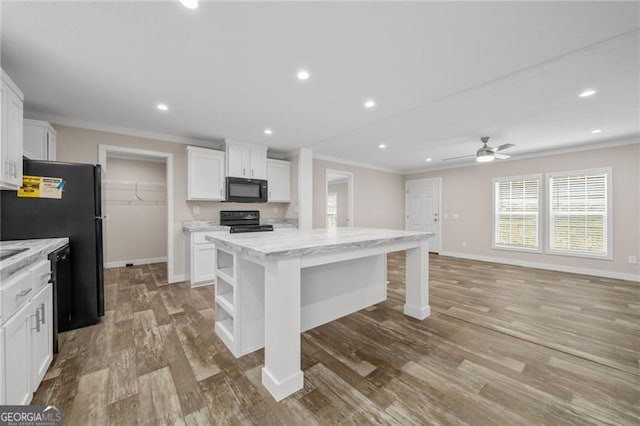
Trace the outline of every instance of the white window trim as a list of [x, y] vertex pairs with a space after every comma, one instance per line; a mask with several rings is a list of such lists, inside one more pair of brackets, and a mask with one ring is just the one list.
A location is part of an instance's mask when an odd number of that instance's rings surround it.
[[[539, 173], [540, 174], [535, 174], [512, 176], [499, 177], [493, 178], [492, 187], [492, 249], [499, 250], [535, 253], [542, 253], [544, 244], [542, 238], [541, 224], [542, 225], [541, 217], [544, 211], [544, 200], [542, 192], [543, 182], [543, 174]], [[505, 246], [496, 244], [496, 194], [495, 187], [497, 182], [510, 181], [515, 180], [534, 179], [534, 178], [538, 180], [538, 205], [537, 228], [538, 248], [515, 247]]]
[[[557, 172], [549, 172], [545, 174], [547, 198], [545, 196], [547, 205], [546, 211], [546, 242], [545, 249], [546, 254], [585, 258], [608, 260], [613, 260], [613, 214], [612, 191], [613, 171], [612, 167], [607, 167], [603, 168], [599, 168], [576, 170]], [[607, 180], [606, 191], [607, 197], [607, 253], [602, 255], [590, 253], [564, 250], [555, 250], [551, 248], [551, 200], [550, 181], [552, 177], [576, 174], [586, 174], [588, 173], [607, 173]]]

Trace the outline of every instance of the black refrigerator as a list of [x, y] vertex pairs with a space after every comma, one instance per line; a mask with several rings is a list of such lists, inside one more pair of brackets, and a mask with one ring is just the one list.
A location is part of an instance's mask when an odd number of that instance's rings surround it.
[[104, 313], [104, 283], [101, 194], [101, 169], [99, 165], [28, 160], [24, 159], [24, 175], [63, 178], [64, 184], [61, 199], [31, 198], [19, 198], [16, 191], [1, 191], [0, 208], [0, 241], [40, 238], [68, 237], [71, 251], [71, 281], [70, 288], [66, 290], [60, 288], [57, 295], [59, 307], [62, 300], [69, 312], [57, 325], [60, 332], [99, 323]]

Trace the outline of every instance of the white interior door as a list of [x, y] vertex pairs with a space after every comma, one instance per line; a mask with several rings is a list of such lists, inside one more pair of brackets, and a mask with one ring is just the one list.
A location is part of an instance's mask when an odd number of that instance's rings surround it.
[[433, 232], [436, 236], [429, 240], [429, 248], [431, 252], [440, 253], [440, 178], [410, 181], [406, 181], [406, 229], [418, 231]]

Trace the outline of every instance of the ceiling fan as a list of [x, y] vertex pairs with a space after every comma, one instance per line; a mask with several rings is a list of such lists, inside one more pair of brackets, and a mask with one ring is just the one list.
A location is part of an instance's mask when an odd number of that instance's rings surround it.
[[[481, 139], [483, 146], [479, 149], [477, 151], [475, 155], [477, 162], [489, 162], [495, 159], [507, 159], [511, 156], [503, 154], [499, 153], [499, 152], [515, 146], [514, 144], [509, 143], [501, 145], [496, 148], [487, 145], [490, 138], [488, 137], [482, 137]], [[443, 159], [443, 161], [450, 161], [465, 158], [474, 157], [474, 155], [467, 155], [463, 156], [451, 157]]]

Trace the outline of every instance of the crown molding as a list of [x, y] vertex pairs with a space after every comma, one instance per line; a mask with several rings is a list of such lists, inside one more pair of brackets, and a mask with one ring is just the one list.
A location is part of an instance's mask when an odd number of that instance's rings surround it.
[[63, 118], [58, 116], [25, 112], [25, 118], [46, 121], [55, 124], [85, 129], [105, 132], [156, 140], [176, 143], [188, 145], [193, 145], [210, 148], [219, 148], [221, 143], [223, 143], [224, 139], [214, 139], [207, 141], [203, 140], [186, 138], [174, 135], [154, 132], [142, 131], [124, 127], [101, 124], [82, 120]]
[[379, 171], [390, 173], [394, 174], [403, 175], [403, 172], [396, 170], [377, 166], [359, 162], [348, 160], [343, 159], [331, 156], [320, 154], [313, 152], [313, 158], [315, 159], [327, 161], [347, 165]]
[[[610, 148], [628, 145], [640, 144], [640, 135], [636, 135], [619, 138], [588, 144], [584, 144], [564, 147], [542, 151], [526, 153], [504, 160], [497, 160], [500, 162], [508, 162], [541, 157], [558, 155], [579, 152]], [[487, 164], [480, 164], [474, 161], [473, 163], [460, 164], [444, 166], [438, 166], [427, 168], [422, 168], [404, 172], [400, 172], [405, 176], [420, 173], [425, 173], [451, 169], [475, 167], [486, 167]], [[488, 164], [496, 164], [494, 161]]]

